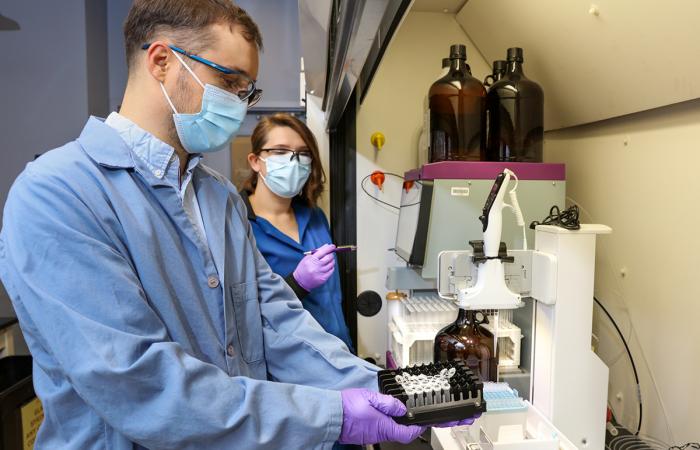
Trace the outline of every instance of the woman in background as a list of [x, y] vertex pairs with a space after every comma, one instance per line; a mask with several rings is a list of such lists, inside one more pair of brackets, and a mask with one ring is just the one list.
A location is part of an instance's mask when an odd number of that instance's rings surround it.
[[297, 118], [288, 114], [278, 113], [262, 119], [257, 125], [251, 137], [252, 151], [248, 156], [251, 174], [244, 184], [241, 194], [248, 209], [249, 220], [259, 249], [274, 272], [283, 277], [301, 300], [303, 306], [327, 332], [339, 338], [352, 350], [352, 343], [342, 310], [342, 301], [339, 275], [335, 268], [336, 261], [328, 222], [317, 202], [324, 188], [325, 176], [319, 157], [317, 142], [308, 127]]

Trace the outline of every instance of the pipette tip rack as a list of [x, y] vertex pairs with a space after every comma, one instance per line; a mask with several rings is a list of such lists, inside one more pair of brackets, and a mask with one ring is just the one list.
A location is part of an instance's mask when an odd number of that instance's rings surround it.
[[449, 361], [411, 366], [402, 368], [379, 371], [378, 381], [380, 392], [397, 398], [407, 406], [406, 416], [393, 418], [397, 423], [409, 425], [427, 425], [467, 419], [486, 411], [486, 403], [483, 397], [483, 383], [463, 361]]

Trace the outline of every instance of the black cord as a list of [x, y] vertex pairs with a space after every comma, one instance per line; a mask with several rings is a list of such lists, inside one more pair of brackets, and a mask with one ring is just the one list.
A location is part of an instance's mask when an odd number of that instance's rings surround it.
[[551, 208], [548, 216], [540, 222], [541, 221], [534, 221], [530, 224], [530, 228], [534, 230], [537, 225], [555, 225], [570, 230], [580, 230], [579, 209], [577, 205], [574, 205], [561, 212], [558, 206], [554, 204]]
[[637, 385], [639, 405], [639, 418], [637, 428], [635, 435], [639, 435], [642, 424], [642, 415], [643, 409], [641, 395], [641, 388], [637, 369], [631, 352], [622, 332], [621, 331], [616, 322], [608, 311], [598, 299], [594, 295], [594, 300], [607, 316], [613, 325], [621, 339], [627, 353], [633, 369], [635, 380]]
[[[384, 201], [373, 195], [365, 189], [365, 184], [366, 180], [370, 178], [373, 174], [369, 174], [362, 179], [361, 184], [361, 188], [366, 195], [376, 201], [397, 210], [401, 208], [394, 205]], [[405, 178], [399, 175], [393, 173], [383, 172], [384, 175], [388, 175], [396, 177], [405, 180]], [[406, 205], [402, 205], [401, 207], [405, 207], [419, 205], [420, 202], [410, 204]], [[415, 183], [423, 185], [423, 184], [416, 180]]]
[[683, 445], [669, 447], [669, 450], [677, 450], [696, 449], [700, 449], [700, 443], [694, 442], [690, 442]]

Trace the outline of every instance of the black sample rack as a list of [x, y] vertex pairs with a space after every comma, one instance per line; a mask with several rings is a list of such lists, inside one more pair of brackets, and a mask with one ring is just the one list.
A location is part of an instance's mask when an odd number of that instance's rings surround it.
[[381, 393], [393, 396], [406, 405], [408, 410], [406, 416], [393, 418], [398, 423], [408, 425], [427, 425], [467, 419], [486, 411], [486, 402], [483, 398], [483, 383], [463, 361], [448, 361], [380, 371], [378, 375], [379, 389]]

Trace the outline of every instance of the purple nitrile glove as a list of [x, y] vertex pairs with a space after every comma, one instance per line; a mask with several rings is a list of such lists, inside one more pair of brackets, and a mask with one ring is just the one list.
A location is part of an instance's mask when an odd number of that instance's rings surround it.
[[384, 442], [397, 442], [406, 444], [414, 440], [425, 431], [426, 427], [413, 425], [407, 426], [396, 423], [390, 416], [396, 417], [406, 415], [407, 409], [403, 403], [393, 397], [365, 389], [348, 389], [341, 391], [343, 414], [343, 420], [341, 433], [338, 442], [344, 444], [366, 445]]
[[307, 291], [309, 291], [325, 283], [331, 276], [335, 267], [335, 259], [334, 255], [335, 245], [331, 244], [327, 244], [314, 251], [314, 253], [306, 256], [302, 259], [293, 272], [293, 277], [300, 286]]
[[431, 425], [431, 427], [438, 428], [448, 428], [467, 425], [472, 425], [476, 419], [477, 419], [482, 415], [479, 413], [474, 416], [470, 418], [458, 421], [454, 421], [438, 424]]

